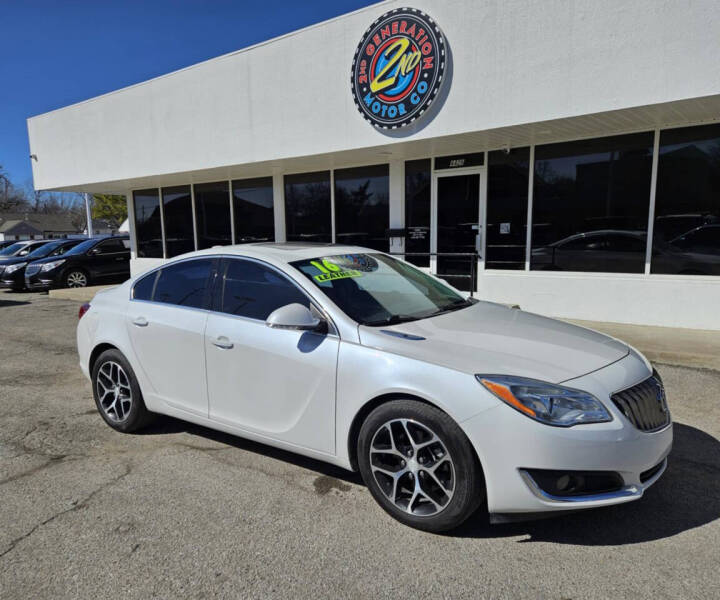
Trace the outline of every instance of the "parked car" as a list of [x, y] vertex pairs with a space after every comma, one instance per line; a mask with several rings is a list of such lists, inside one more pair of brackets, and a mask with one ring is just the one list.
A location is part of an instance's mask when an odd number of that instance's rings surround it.
[[672, 425], [660, 377], [645, 358], [626, 344], [597, 332], [497, 304], [468, 299], [441, 280], [389, 255], [360, 247], [269, 243], [202, 250], [178, 257], [115, 288], [102, 291], [80, 310], [77, 341], [82, 372], [91, 380], [96, 406], [109, 427], [128, 433], [148, 425], [154, 413], [162, 413], [359, 471], [373, 496], [386, 511], [401, 522], [424, 530], [443, 531], [459, 525], [486, 500], [493, 521], [512, 519], [527, 513], [549, 513], [610, 505], [638, 499], [663, 474], [672, 442]]
[[[539, 248], [532, 249], [532, 265], [534, 269], [558, 271], [588, 271], [630, 273], [643, 271], [646, 256], [647, 236], [645, 232], [614, 230], [600, 230], [576, 234]], [[706, 225], [674, 240], [672, 244], [659, 240], [653, 240], [652, 264], [653, 272], [670, 274], [705, 275], [720, 275], [720, 252], [712, 252], [708, 246], [702, 251], [699, 246], [703, 237], [717, 237], [720, 233], [720, 226]]]
[[35, 249], [40, 246], [47, 243], [52, 240], [24, 240], [11, 243], [0, 251], [0, 264], [5, 260], [17, 257], [22, 257], [26, 256]]
[[38, 246], [31, 252], [24, 256], [19, 256], [2, 261], [3, 267], [0, 266], [0, 288], [9, 288], [18, 291], [25, 289], [25, 275], [26, 267], [34, 261], [40, 259], [57, 257], [62, 255], [73, 247], [79, 244], [83, 240], [67, 239], [60, 239], [42, 244]]
[[109, 237], [88, 239], [70, 249], [61, 257], [50, 257], [35, 261], [25, 269], [25, 287], [31, 290], [68, 287], [84, 287], [88, 285], [112, 280], [119, 281], [127, 279], [130, 274], [129, 264], [130, 256], [128, 236]]
[[16, 241], [14, 240], [2, 240], [4, 241], [0, 241], [0, 250], [1, 250], [12, 244], [16, 243]]

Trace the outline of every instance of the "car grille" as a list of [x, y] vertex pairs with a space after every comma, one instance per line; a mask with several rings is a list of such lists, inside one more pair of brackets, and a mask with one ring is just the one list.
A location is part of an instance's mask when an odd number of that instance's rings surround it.
[[670, 417], [663, 384], [658, 372], [654, 371], [652, 376], [637, 385], [612, 395], [611, 399], [628, 420], [638, 429], [645, 432], [656, 431], [666, 426], [670, 421]]
[[31, 264], [26, 267], [25, 274], [27, 276], [35, 275], [36, 273], [40, 271], [40, 265], [35, 265]]

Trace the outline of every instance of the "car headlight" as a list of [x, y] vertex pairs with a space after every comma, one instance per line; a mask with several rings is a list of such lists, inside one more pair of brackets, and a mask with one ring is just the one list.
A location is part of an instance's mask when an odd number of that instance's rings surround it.
[[612, 420], [612, 416], [601, 402], [590, 393], [558, 385], [521, 377], [492, 375], [476, 375], [477, 379], [484, 387], [498, 398], [523, 414], [542, 423], [555, 426], [568, 427], [579, 424], [607, 422]]
[[22, 262], [20, 263], [13, 264], [5, 267], [5, 274], [10, 274], [20, 269], [25, 267], [27, 264], [27, 262]]
[[46, 272], [54, 269], [61, 265], [65, 262], [65, 259], [62, 259], [50, 262], [49, 262], [42, 265], [41, 270], [42, 272]]

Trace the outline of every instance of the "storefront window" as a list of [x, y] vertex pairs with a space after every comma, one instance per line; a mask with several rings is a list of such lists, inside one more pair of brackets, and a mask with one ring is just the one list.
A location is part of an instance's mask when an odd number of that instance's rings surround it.
[[193, 226], [192, 206], [190, 185], [169, 187], [162, 189], [166, 255], [167, 259], [191, 251], [195, 249]]
[[531, 270], [635, 273], [644, 272], [651, 177], [653, 132], [538, 146], [535, 151]]
[[525, 266], [528, 196], [529, 159], [530, 153], [529, 148], [517, 148], [510, 151], [491, 151], [488, 156], [487, 222], [485, 267], [489, 269], [506, 269], [523, 270]]
[[235, 243], [274, 241], [275, 237], [274, 228], [273, 183], [272, 177], [241, 180], [232, 181], [234, 218], [235, 224]]
[[159, 195], [157, 188], [133, 192], [135, 223], [135, 231], [137, 247], [137, 256], [145, 258], [163, 258], [163, 250]]
[[699, 275], [720, 275], [720, 125], [713, 125], [661, 131], [656, 194], [656, 203], [651, 264], [651, 273]]
[[[407, 231], [405, 241], [405, 251], [409, 253], [430, 253], [430, 217], [431, 195], [431, 159], [422, 159], [405, 162], [405, 226]], [[429, 257], [415, 256], [408, 256], [406, 260], [418, 266], [429, 267]]]
[[334, 172], [335, 192], [336, 241], [340, 244], [357, 245], [372, 248], [379, 251], [388, 251], [389, 245], [386, 233], [389, 226], [389, 169], [387, 164], [347, 169], [339, 169]]
[[230, 210], [227, 180], [213, 183], [198, 184], [194, 187], [198, 249], [209, 248], [218, 245], [228, 245], [232, 243], [231, 236]]
[[296, 241], [330, 243], [332, 239], [331, 212], [330, 171], [289, 175], [285, 176], [285, 203], [286, 237], [287, 241]]

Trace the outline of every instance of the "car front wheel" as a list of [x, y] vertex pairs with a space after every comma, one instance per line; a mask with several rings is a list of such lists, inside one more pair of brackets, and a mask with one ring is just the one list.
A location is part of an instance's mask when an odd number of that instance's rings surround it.
[[88, 279], [87, 275], [83, 270], [74, 269], [67, 272], [64, 277], [65, 282], [65, 286], [69, 288], [73, 288], [86, 287], [88, 284]]
[[460, 525], [475, 511], [484, 499], [485, 490], [481, 467], [470, 443], [464, 433], [451, 417], [433, 406], [415, 400], [397, 400], [381, 405], [370, 413], [361, 428], [358, 443], [358, 463], [362, 477], [375, 499], [392, 516], [403, 523], [419, 529], [435, 532], [447, 531]]

